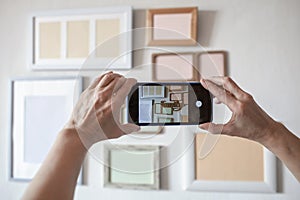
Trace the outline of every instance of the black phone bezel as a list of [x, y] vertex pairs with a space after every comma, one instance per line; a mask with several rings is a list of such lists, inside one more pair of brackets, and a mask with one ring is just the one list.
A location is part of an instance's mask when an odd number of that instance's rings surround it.
[[[127, 116], [128, 122], [136, 124], [140, 126], [161, 126], [168, 125], [166, 126], [175, 125], [197, 125], [208, 122], [212, 122], [212, 96], [209, 91], [202, 86], [200, 82], [188, 82], [184, 83], [178, 82], [157, 82], [153, 83], [145, 82], [139, 82], [135, 85], [134, 85], [129, 93], [127, 100], [127, 111], [128, 109]], [[159, 86], [162, 85], [190, 85], [189, 89], [193, 89], [195, 92], [193, 93], [189, 92], [189, 122], [178, 122], [156, 123], [139, 123], [139, 97], [138, 90], [139, 86]], [[197, 100], [202, 101], [202, 105], [199, 109], [195, 104]], [[198, 119], [194, 121], [190, 121], [193, 115], [198, 117]], [[199, 110], [200, 114], [195, 113], [195, 109]], [[194, 94], [197, 94], [196, 98]]]

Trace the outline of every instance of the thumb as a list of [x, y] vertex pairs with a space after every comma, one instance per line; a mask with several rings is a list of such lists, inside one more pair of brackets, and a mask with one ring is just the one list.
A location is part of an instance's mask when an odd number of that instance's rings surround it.
[[221, 134], [223, 132], [224, 126], [223, 124], [206, 123], [204, 124], [202, 124], [199, 126], [200, 128], [205, 130], [213, 134]]
[[140, 127], [136, 125], [131, 123], [126, 123], [128, 124], [124, 124], [120, 125], [120, 129], [122, 130], [124, 134], [129, 134], [133, 132], [136, 132], [140, 130]]

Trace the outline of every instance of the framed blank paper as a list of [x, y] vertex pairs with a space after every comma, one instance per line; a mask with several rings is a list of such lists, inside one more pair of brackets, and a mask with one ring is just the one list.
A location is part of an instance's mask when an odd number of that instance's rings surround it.
[[15, 179], [28, 180], [32, 179], [42, 163], [55, 140], [56, 136], [70, 118], [73, 108], [73, 104], [79, 96], [82, 90], [82, 82], [81, 78], [65, 77], [67, 78], [41, 79], [16, 79], [12, 81], [12, 129], [11, 165], [11, 178]]
[[177, 53], [179, 54], [171, 53], [165, 53], [161, 54], [153, 54], [152, 57], [152, 62], [153, 66], [152, 71], [153, 80], [158, 81], [197, 81], [198, 79], [198, 73], [196, 68], [194, 65], [194, 57], [193, 53]]
[[197, 14], [198, 10], [197, 7], [191, 7], [187, 8], [172, 8], [156, 9], [152, 9], [148, 10], [147, 15], [147, 26], [150, 27], [148, 34], [148, 45], [174, 45], [178, 46], [191, 45], [195, 45], [197, 42]]
[[227, 53], [228, 52], [222, 51], [210, 51], [206, 52], [202, 52], [198, 54], [196, 54], [199, 72], [200, 73], [200, 77], [207, 78], [214, 76], [222, 76], [226, 75]]
[[255, 142], [240, 138], [220, 135], [218, 141], [212, 150], [206, 157], [202, 158], [200, 157], [201, 145], [205, 140], [206, 134], [201, 133], [196, 135], [195, 148], [195, 180], [188, 189], [191, 190], [214, 191], [250, 192], [275, 192], [276, 188], [276, 184], [274, 176], [276, 175], [275, 157], [262, 146]]
[[[57, 69], [89, 69], [109, 68], [120, 69], [127, 69], [131, 68], [131, 54], [125, 53], [131, 51], [132, 47], [132, 36], [131, 32], [132, 26], [132, 10], [130, 6], [119, 7], [103, 8], [99, 9], [65, 10], [53, 12], [38, 13], [33, 16], [33, 50], [32, 69], [49, 69], [47, 70]], [[110, 63], [114, 60], [113, 65]], [[89, 58], [87, 62], [84, 61]]]
[[107, 187], [127, 188], [136, 189], [159, 189], [159, 148], [158, 146], [116, 145], [105, 145], [104, 150], [106, 165], [104, 169], [104, 186]]

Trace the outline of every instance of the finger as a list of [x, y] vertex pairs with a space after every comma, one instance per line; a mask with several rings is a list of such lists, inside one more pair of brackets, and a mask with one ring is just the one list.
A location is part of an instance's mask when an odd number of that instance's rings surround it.
[[104, 88], [105, 87], [113, 80], [118, 77], [122, 77], [121, 76], [120, 74], [113, 73], [109, 73], [108, 75], [107, 73], [99, 83], [98, 85], [98, 89]]
[[206, 123], [205, 123], [203, 124], [202, 124], [199, 126], [200, 128], [205, 130], [213, 134], [224, 134], [225, 132], [225, 125], [223, 124]]
[[221, 104], [223, 102], [221, 102], [216, 98], [213, 99], [215, 104]]
[[123, 104], [127, 96], [132, 88], [137, 82], [137, 80], [132, 78], [128, 78], [126, 81], [121, 87], [115, 94], [115, 101], [116, 99], [115, 103], [120, 106]]
[[227, 77], [216, 76], [206, 79], [218, 85], [223, 86], [226, 90], [232, 94], [238, 99], [243, 99], [245, 95], [246, 94], [248, 94], [240, 88], [230, 77]]
[[229, 93], [221, 87], [212, 82], [208, 80], [201, 80], [204, 81], [208, 90], [221, 102], [228, 106], [231, 111], [235, 108], [236, 102], [237, 100]]
[[99, 83], [103, 78], [104, 76], [108, 74], [113, 73], [114, 72], [110, 71], [108, 72], [103, 74], [99, 76], [91, 83], [89, 87], [90, 89], [94, 89]]
[[124, 134], [129, 134], [133, 132], [136, 132], [140, 130], [140, 127], [135, 124], [127, 123], [128, 124], [124, 124], [120, 125], [120, 129], [122, 130]]
[[116, 93], [125, 83], [127, 79], [124, 77], [120, 77], [115, 85], [113, 89], [113, 92]]

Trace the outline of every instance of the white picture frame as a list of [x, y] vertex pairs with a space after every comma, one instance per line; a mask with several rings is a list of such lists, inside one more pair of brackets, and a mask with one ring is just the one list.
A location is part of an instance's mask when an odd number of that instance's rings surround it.
[[[104, 171], [104, 187], [111, 188], [141, 189], [142, 190], [156, 190], [160, 189], [160, 168], [159, 170], [160, 162], [160, 146], [140, 145], [130, 145], [112, 144], [109, 145], [104, 145], [104, 164], [105, 162]], [[142, 171], [137, 172], [134, 169], [134, 173], [127, 173], [123, 171], [116, 168], [112, 169], [111, 165], [114, 160], [120, 160], [124, 159], [124, 156], [128, 156], [129, 159], [143, 159], [144, 162], [139, 161], [141, 160], [131, 160], [125, 159], [130, 166], [133, 163], [137, 163], [143, 165], [145, 164], [145, 161], [151, 163], [151, 166], [147, 166], [147, 170], [140, 169], [140, 166], [136, 166]], [[130, 156], [130, 154], [135, 154], [135, 153], [139, 156]], [[123, 181], [126, 176], [128, 181], [128, 182]], [[145, 160], [145, 156], [149, 158]], [[141, 174], [143, 178], [139, 178]], [[118, 180], [121, 182], [114, 182]], [[113, 152], [117, 153], [116, 156]], [[116, 177], [119, 175], [121, 178]], [[151, 156], [147, 156], [148, 153]], [[113, 173], [117, 173], [114, 176]], [[151, 178], [151, 181], [147, 180]], [[132, 178], [129, 177], [133, 175]], [[135, 179], [134, 182], [132, 179]], [[135, 183], [135, 181], [139, 183]]]
[[196, 180], [196, 172], [195, 151], [191, 151], [189, 157], [190, 166], [194, 166], [194, 171], [192, 168], [189, 172], [187, 181], [189, 186], [185, 189], [189, 191], [213, 192], [236, 192], [259, 193], [276, 193], [277, 186], [276, 169], [276, 157], [269, 150], [262, 146], [263, 150], [263, 181], [238, 181], [206, 180]]
[[[157, 85], [146, 85], [142, 86], [140, 90], [141, 98], [145, 99], [150, 98], [164, 98], [165, 96], [165, 86]], [[151, 94], [150, 89], [153, 89], [153, 94]]]
[[[60, 10], [48, 12], [35, 13], [32, 15], [33, 27], [32, 31], [33, 39], [32, 43], [33, 49], [31, 68], [33, 70], [76, 70], [80, 69], [84, 70], [111, 69], [130, 69], [132, 66], [132, 56], [131, 52], [132, 48], [132, 8], [129, 6], [122, 6], [118, 7], [108, 7], [87, 9], [69, 10]], [[95, 52], [92, 52], [97, 48], [96, 41], [96, 20], [109, 20], [114, 19], [118, 20], [118, 24], [120, 37], [116, 37], [116, 33], [109, 34], [102, 44], [106, 42], [110, 43], [110, 39], [115, 37], [118, 41], [120, 55], [109, 57], [97, 57]], [[83, 21], [87, 21], [89, 25], [88, 30], [88, 56], [79, 58], [67, 58], [67, 31], [68, 33], [67, 24], [69, 22], [77, 22]], [[60, 24], [60, 54], [58, 58], [40, 58], [40, 27], [41, 23], [48, 23], [50, 22], [56, 22]], [[88, 61], [85, 60], [88, 57]]]
[[[57, 135], [70, 117], [73, 109], [73, 106], [82, 91], [82, 77], [57, 77], [55, 78], [16, 78], [11, 81], [11, 149], [10, 153], [11, 163], [10, 179], [20, 181], [30, 181], [39, 169], [41, 164], [53, 143]], [[82, 183], [82, 173], [80, 173], [78, 180], [79, 185]]]

